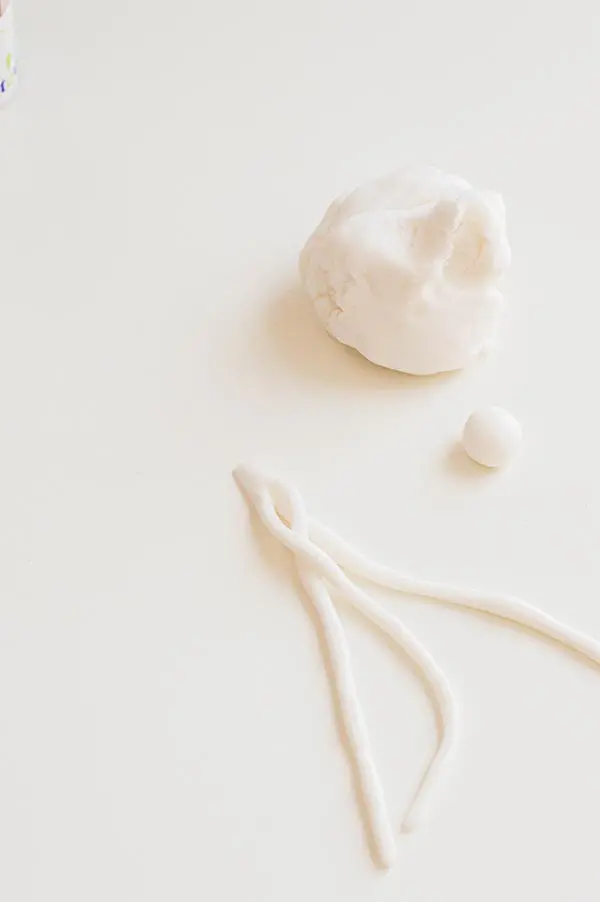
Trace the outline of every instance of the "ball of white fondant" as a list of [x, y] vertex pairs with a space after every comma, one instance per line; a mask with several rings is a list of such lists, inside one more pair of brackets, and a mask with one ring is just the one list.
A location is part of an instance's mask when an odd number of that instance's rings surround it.
[[500, 194], [475, 190], [464, 180], [427, 166], [405, 167], [389, 176], [371, 181], [333, 203], [300, 255], [300, 277], [327, 331], [339, 341], [354, 348], [376, 364], [413, 374], [428, 374], [459, 369], [474, 359], [492, 340], [504, 301], [497, 285], [511, 258], [506, 236], [504, 207]]
[[522, 438], [522, 431], [520, 423], [512, 414], [500, 407], [491, 406], [475, 411], [468, 419], [463, 430], [463, 447], [471, 459], [485, 467], [496, 468], [506, 465], [515, 455], [519, 448]]

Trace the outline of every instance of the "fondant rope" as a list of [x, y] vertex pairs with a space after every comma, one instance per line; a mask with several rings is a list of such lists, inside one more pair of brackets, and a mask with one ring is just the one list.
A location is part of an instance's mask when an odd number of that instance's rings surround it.
[[332, 652], [332, 662], [337, 688], [343, 703], [343, 716], [365, 796], [374, 837], [382, 864], [389, 868], [395, 855], [392, 827], [386, 809], [381, 786], [370, 750], [365, 726], [351, 673], [349, 652], [342, 627], [323, 580], [330, 582], [342, 596], [392, 638], [416, 664], [429, 684], [437, 706], [442, 728], [438, 747], [411, 805], [404, 823], [405, 829], [412, 829], [423, 817], [425, 808], [443, 765], [455, 742], [458, 722], [456, 702], [447, 679], [431, 655], [402, 623], [351, 581], [336, 563], [310, 540], [308, 530], [309, 521], [298, 491], [281, 483], [265, 479], [246, 468], [238, 468], [235, 475], [252, 501], [262, 521], [272, 534], [294, 553], [300, 577], [321, 619], [328, 647]]
[[367, 732], [352, 674], [349, 650], [344, 631], [326, 584], [330, 584], [348, 601], [391, 637], [417, 665], [432, 690], [442, 727], [438, 747], [409, 809], [404, 825], [409, 830], [421, 820], [432, 789], [449, 754], [455, 746], [458, 729], [457, 705], [447, 679], [430, 654], [402, 623], [349, 579], [344, 570], [378, 585], [413, 596], [428, 597], [453, 606], [484, 612], [523, 626], [581, 654], [595, 664], [600, 666], [600, 643], [554, 618], [529, 603], [508, 594], [492, 593], [409, 577], [373, 561], [353, 548], [332, 531], [307, 515], [302, 499], [297, 489], [240, 466], [234, 473], [268, 530], [294, 554], [300, 579], [320, 618], [330, 655], [344, 722], [367, 806], [372, 830], [382, 864], [390, 867], [395, 857], [394, 834], [386, 808], [383, 791], [372, 756]]
[[470, 588], [460, 588], [447, 584], [408, 577], [384, 565], [378, 564], [354, 549], [335, 533], [315, 520], [309, 519], [309, 533], [314, 543], [345, 569], [377, 585], [395, 590], [404, 594], [436, 600], [452, 606], [484, 612], [523, 626], [577, 652], [595, 664], [600, 666], [600, 642], [565, 624], [529, 603], [509, 594], [492, 593]]

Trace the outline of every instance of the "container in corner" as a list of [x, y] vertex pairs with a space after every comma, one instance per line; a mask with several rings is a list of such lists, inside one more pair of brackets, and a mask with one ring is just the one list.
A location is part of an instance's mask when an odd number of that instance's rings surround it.
[[14, 21], [13, 3], [11, 2], [0, 17], [0, 108], [9, 103], [13, 96], [17, 85], [17, 52]]

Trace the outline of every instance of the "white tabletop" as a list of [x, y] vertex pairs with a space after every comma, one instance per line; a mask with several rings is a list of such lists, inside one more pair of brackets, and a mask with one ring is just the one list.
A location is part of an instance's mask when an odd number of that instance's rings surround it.
[[[19, 6], [20, 94], [0, 116], [0, 399], [3, 475], [0, 508], [0, 897], [11, 902], [332, 902], [413, 902], [595, 899], [600, 891], [598, 853], [600, 673], [559, 648], [497, 622], [410, 599], [381, 595], [439, 658], [460, 699], [464, 727], [456, 762], [422, 831], [399, 839], [399, 862], [388, 875], [376, 869], [368, 850], [313, 621], [293, 575], [291, 559], [257, 526], [230, 475], [233, 465], [247, 459], [298, 484], [311, 511], [373, 556], [425, 576], [511, 590], [599, 638], [600, 434], [597, 424], [600, 204], [598, 102], [600, 8], [590, 0], [552, 6], [535, 0], [400, 3], [396, 0], [232, 0], [171, 4], [125, 0], [106, 9], [76, 0], [32, 0]], [[500, 350], [472, 370], [449, 378], [413, 379], [376, 369], [326, 338], [296, 284], [296, 254], [334, 195], [366, 178], [423, 160], [505, 194], [514, 261], [507, 287], [511, 310]], [[360, 691], [392, 818], [398, 826], [435, 743], [435, 724], [426, 694], [410, 666], [357, 616], [344, 612]], [[502, 473], [484, 474], [452, 447], [467, 415], [481, 403], [501, 403], [522, 419], [527, 440], [517, 464]]]

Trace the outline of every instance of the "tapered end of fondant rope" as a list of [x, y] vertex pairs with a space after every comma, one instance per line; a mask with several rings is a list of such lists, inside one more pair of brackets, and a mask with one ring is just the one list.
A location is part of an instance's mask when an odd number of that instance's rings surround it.
[[256, 486], [257, 480], [257, 474], [249, 467], [245, 465], [239, 465], [234, 468], [233, 473], [234, 478], [242, 491], [249, 495], [251, 495]]
[[266, 498], [268, 504], [283, 521], [284, 523], [289, 524], [290, 518], [290, 493], [294, 491], [293, 487], [276, 478], [267, 476], [256, 468], [246, 465], [238, 465], [233, 471], [233, 475], [241, 490], [252, 504], [260, 511], [264, 509]]
[[412, 833], [420, 829], [423, 825], [423, 818], [419, 811], [414, 812], [411, 808], [408, 812], [402, 824], [402, 833]]
[[234, 468], [233, 475], [239, 487], [249, 500], [255, 503], [260, 493], [266, 491], [270, 492], [273, 480], [262, 473], [257, 469], [249, 465], [241, 464]]
[[390, 870], [395, 864], [397, 856], [397, 849], [392, 836], [389, 842], [386, 842], [385, 845], [379, 845], [377, 851], [378, 862], [381, 868], [385, 870]]

